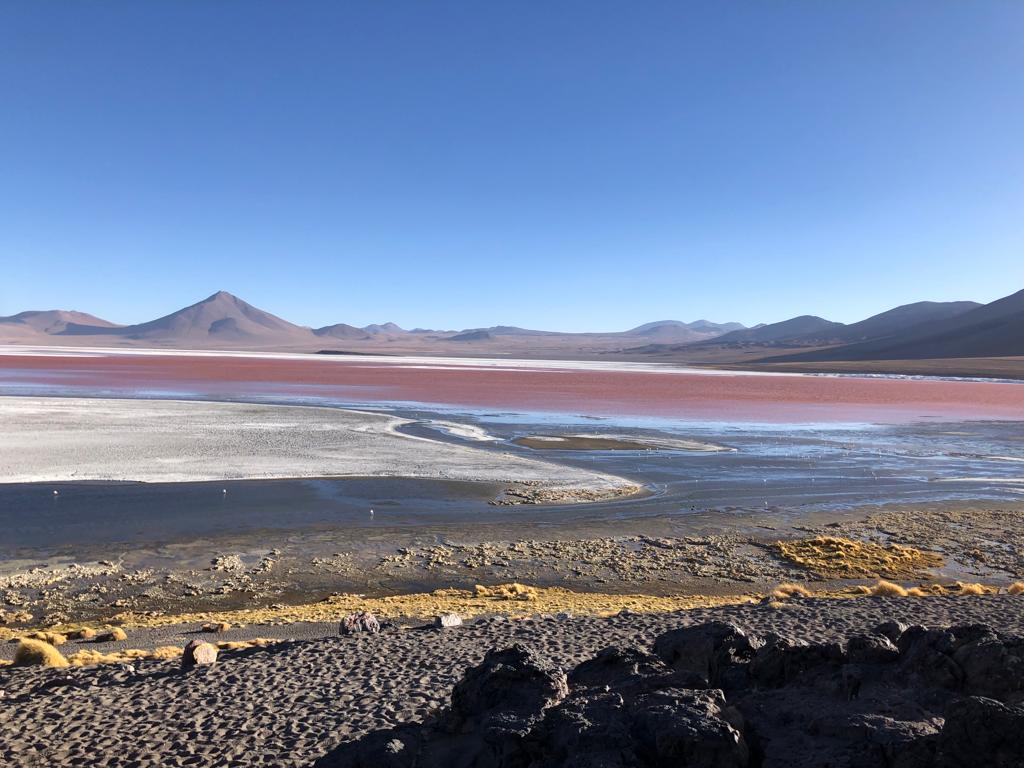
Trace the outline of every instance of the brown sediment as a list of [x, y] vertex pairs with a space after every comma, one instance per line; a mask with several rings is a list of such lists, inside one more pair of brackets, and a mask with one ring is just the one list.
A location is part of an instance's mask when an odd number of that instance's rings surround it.
[[875, 577], [912, 578], [919, 577], [929, 569], [941, 567], [945, 561], [937, 554], [898, 544], [881, 544], [831, 536], [818, 536], [813, 538], [777, 542], [776, 548], [782, 557], [806, 569], [821, 579], [851, 579]]
[[641, 485], [627, 484], [597, 488], [573, 487], [550, 487], [538, 482], [528, 481], [506, 487], [502, 496], [489, 502], [493, 506], [502, 506], [549, 504], [560, 504], [608, 501], [641, 495], [644, 489]]

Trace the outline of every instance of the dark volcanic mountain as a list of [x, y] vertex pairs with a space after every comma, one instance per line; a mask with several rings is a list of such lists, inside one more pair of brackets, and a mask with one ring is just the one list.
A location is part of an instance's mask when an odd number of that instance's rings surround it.
[[1016, 356], [1024, 355], [1024, 290], [1004, 298], [945, 319], [919, 323], [903, 331], [881, 338], [834, 348], [772, 359], [780, 361], [844, 361]]
[[855, 323], [830, 329], [825, 333], [817, 333], [801, 337], [800, 341], [814, 341], [834, 344], [853, 343], [887, 337], [910, 330], [920, 324], [942, 321], [959, 315], [982, 306], [980, 303], [968, 301], [956, 302], [930, 302], [924, 301], [897, 307]]

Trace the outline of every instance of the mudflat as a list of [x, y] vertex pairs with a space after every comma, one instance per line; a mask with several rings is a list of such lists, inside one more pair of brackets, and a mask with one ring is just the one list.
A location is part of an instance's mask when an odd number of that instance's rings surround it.
[[614, 497], [638, 490], [633, 483], [614, 476], [511, 455], [496, 456], [471, 448], [399, 433], [395, 430], [406, 421], [389, 416], [336, 409], [204, 402], [2, 397], [0, 403], [3, 438], [0, 455], [4, 483], [108, 481], [177, 482], [247, 479], [358, 476], [433, 478], [447, 480], [531, 485], [528, 491], [510, 488], [519, 500], [529, 499], [529, 493], [542, 493], [560, 501]]

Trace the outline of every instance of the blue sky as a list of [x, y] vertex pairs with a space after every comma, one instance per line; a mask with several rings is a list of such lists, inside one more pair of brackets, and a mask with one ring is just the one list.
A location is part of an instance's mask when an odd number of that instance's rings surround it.
[[30, 308], [77, 308], [125, 323], [151, 319], [223, 288], [300, 324], [395, 322], [408, 326], [459, 328], [503, 323], [563, 330], [617, 330], [660, 318], [769, 322], [808, 312], [847, 322], [914, 300], [993, 299], [1024, 287], [1024, 6], [1014, 0], [625, 2], [247, 1], [55, 2], [24, 0], [0, 5], [0, 315]]

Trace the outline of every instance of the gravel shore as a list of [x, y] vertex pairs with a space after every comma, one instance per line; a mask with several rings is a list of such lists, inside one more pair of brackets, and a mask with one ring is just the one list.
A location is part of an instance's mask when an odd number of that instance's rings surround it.
[[[181, 674], [177, 662], [140, 661], [131, 668], [116, 665], [66, 670], [4, 668], [0, 674], [0, 763], [15, 766], [186, 766], [190, 765], [307, 766], [343, 741], [400, 723], [417, 721], [447, 703], [452, 687], [469, 665], [478, 664], [487, 650], [520, 643], [566, 668], [615, 643], [649, 648], [656, 636], [673, 628], [715, 620], [728, 620], [749, 631], [812, 642], [840, 639], [891, 620], [937, 626], [983, 622], [1006, 634], [1024, 634], [1024, 596], [995, 595], [971, 597], [817, 599], [795, 600], [779, 606], [741, 605], [664, 614], [623, 614], [608, 618], [481, 619], [450, 630], [393, 628], [376, 635], [298, 640], [264, 648], [225, 653], [214, 667]], [[327, 625], [282, 628], [291, 636], [325, 634]]]

